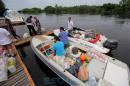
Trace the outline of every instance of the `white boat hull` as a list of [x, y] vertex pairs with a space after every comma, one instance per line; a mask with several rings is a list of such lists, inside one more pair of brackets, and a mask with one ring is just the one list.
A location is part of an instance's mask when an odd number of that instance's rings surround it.
[[39, 44], [35, 44], [38, 42], [34, 41], [36, 39], [32, 39], [32, 41], [31, 46], [36, 55], [38, 56], [41, 61], [42, 61], [54, 72], [61, 78], [65, 81], [72, 86], [86, 86], [83, 82], [77, 79], [72, 75], [66, 71], [63, 70], [65, 69], [62, 69], [59, 65], [58, 67], [56, 63], [52, 61], [47, 59], [44, 55], [40, 53], [36, 47], [36, 45], [37, 45]]
[[[88, 48], [88, 46], [102, 53], [106, 53], [105, 54], [109, 52], [111, 50], [104, 47], [103, 48], [103, 44], [107, 39], [105, 36], [101, 35], [101, 41], [95, 44], [89, 42], [85, 40], [77, 38], [69, 37], [69, 40], [80, 44], [84, 46], [87, 46]], [[60, 32], [59, 29], [57, 29], [53, 31], [56, 36], [58, 36]]]
[[[89, 75], [93, 75], [97, 78], [99, 79], [97, 86], [129, 86], [129, 69], [127, 65], [127, 64], [124, 63], [116, 59], [114, 59], [111, 57], [105, 55], [101, 53], [93, 51], [92, 49], [88, 50], [91, 52], [98, 53], [96, 54], [100, 56], [99, 57], [94, 59], [92, 59], [92, 60], [89, 64], [87, 68], [89, 72]], [[45, 42], [45, 41], [37, 39], [35, 36], [34, 38], [32, 38], [31, 46], [36, 55], [37, 55], [42, 62], [43, 62], [54, 72], [65, 81], [72, 86], [88, 86], [88, 83], [83, 83], [82, 81], [75, 77], [67, 71], [64, 72], [64, 69], [53, 61], [53, 60], [47, 58], [44, 54], [39, 51], [41, 50], [38, 50], [37, 46], [42, 43]], [[80, 45], [77, 43], [70, 42], [70, 44], [74, 44], [76, 47], [80, 47], [80, 49], [89, 49], [85, 47], [81, 45]], [[105, 61], [104, 59], [103, 61], [99, 59], [103, 57], [105, 57]], [[48, 40], [52, 38], [50, 37], [48, 37]], [[121, 76], [123, 77], [120, 77]]]
[[7, 10], [5, 17], [11, 21], [12, 22], [24, 22], [23, 18], [17, 11], [11, 10]]

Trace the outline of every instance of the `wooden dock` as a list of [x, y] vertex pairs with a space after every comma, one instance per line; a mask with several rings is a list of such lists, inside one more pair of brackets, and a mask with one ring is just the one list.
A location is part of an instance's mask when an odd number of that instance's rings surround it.
[[[0, 86], [35, 86], [35, 84], [32, 78], [31, 77], [31, 76], [28, 71], [19, 54], [16, 48], [16, 47], [24, 44], [29, 43], [32, 38], [33, 37], [28, 37], [30, 38], [22, 39], [20, 40], [15, 43], [12, 44], [13, 48], [13, 51], [14, 49], [17, 55], [16, 57], [16, 61], [17, 65], [16, 63], [16, 69], [17, 69], [15, 73], [11, 74], [9, 74], [8, 78], [9, 79], [3, 82], [0, 82]], [[47, 35], [53, 33], [51, 32], [44, 32], [41, 34]]]
[[[16, 56], [16, 72], [12, 73], [13, 74], [8, 73], [8, 80], [1, 82], [0, 81], [0, 86], [35, 86], [33, 79], [32, 80], [31, 76], [28, 71], [21, 58], [16, 48], [17, 47], [17, 43], [16, 46], [14, 42], [12, 45], [12, 47], [13, 49], [17, 55]], [[5, 22], [5, 18], [0, 18], [0, 27], [5, 26], [7, 26], [7, 23]], [[26, 23], [22, 22], [13, 22], [12, 25], [14, 26], [19, 25], [23, 25]], [[26, 42], [24, 43], [28, 42], [24, 40], [26, 39], [24, 39], [21, 40]], [[29, 42], [29, 39], [28, 40]]]
[[13, 46], [13, 50], [15, 51], [17, 55], [16, 56], [16, 70], [17, 68], [16, 72], [8, 75], [8, 80], [4, 81], [0, 83], [0, 86], [35, 86], [35, 85], [26, 67], [21, 59], [21, 57], [20, 57], [15, 45], [11, 45]]
[[[32, 38], [33, 37], [28, 37], [30, 38], [21, 39], [15, 43], [13, 44], [16, 46], [22, 45], [26, 43], [29, 43]], [[41, 33], [43, 34], [41, 35], [48, 35], [54, 33], [49, 31], [45, 31]]]

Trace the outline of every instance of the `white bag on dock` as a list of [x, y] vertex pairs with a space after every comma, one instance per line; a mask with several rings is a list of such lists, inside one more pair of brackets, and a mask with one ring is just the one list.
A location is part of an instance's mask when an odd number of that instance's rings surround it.
[[0, 58], [0, 82], [4, 81], [8, 79], [7, 72], [7, 67], [6, 63], [3, 58]]

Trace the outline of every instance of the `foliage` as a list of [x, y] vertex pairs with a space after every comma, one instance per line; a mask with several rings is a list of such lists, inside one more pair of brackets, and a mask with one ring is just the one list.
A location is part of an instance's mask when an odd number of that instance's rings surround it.
[[34, 8], [28, 9], [30, 8], [26, 8], [18, 12], [26, 13], [33, 14], [35, 14], [42, 13], [43, 10], [39, 8]]
[[119, 15], [121, 17], [129, 17], [130, 19], [130, 0], [123, 0], [120, 2], [120, 6]]
[[48, 6], [44, 9], [44, 12], [48, 13], [59, 14], [67, 14], [65, 13], [74, 14], [95, 14], [100, 13], [100, 6], [92, 6], [84, 5], [78, 6], [68, 7], [64, 7], [56, 5], [54, 6], [56, 7]]
[[116, 15], [120, 12], [119, 11], [120, 6], [118, 4], [114, 4], [108, 3], [109, 4], [104, 4], [102, 7], [102, 12], [100, 12], [104, 15]]
[[5, 10], [5, 6], [3, 2], [1, 1], [3, 0], [0, 0], [0, 16], [2, 16]]
[[44, 10], [45, 12], [50, 14], [55, 13], [55, 8], [51, 6], [47, 6]]
[[39, 8], [34, 8], [28, 9], [28, 8], [21, 10], [21, 12], [26, 13], [40, 13], [44, 12], [48, 14], [95, 14], [110, 15], [115, 15], [121, 17], [130, 17], [130, 0], [123, 0], [119, 2], [121, 3], [119, 4], [112, 4], [110, 3], [104, 4], [101, 6], [96, 6], [82, 5], [78, 6], [66, 7], [58, 6], [57, 4], [53, 7], [54, 6], [49, 6], [45, 7], [45, 9], [43, 10]]

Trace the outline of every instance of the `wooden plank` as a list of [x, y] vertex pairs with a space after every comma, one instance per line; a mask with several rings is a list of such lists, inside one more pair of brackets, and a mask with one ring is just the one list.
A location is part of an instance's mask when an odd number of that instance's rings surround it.
[[31, 85], [31, 86], [35, 86], [34, 82], [31, 77], [31, 76], [28, 71], [24, 63], [23, 63], [21, 58], [15, 46], [16, 45], [12, 45], [14, 50], [16, 51], [17, 56], [16, 57], [17, 59], [20, 63], [23, 68], [23, 70], [29, 81]]
[[16, 74], [17, 76], [9, 78], [6, 82], [5, 80], [5, 83], [3, 82], [2, 86], [13, 86], [18, 80], [19, 79], [23, 78], [24, 76], [24, 72], [19, 72], [19, 74]]
[[[23, 45], [23, 44], [28, 43], [29, 43], [33, 36], [32, 36], [28, 38], [25, 38], [21, 39], [13, 44], [16, 46]], [[43, 31], [41, 35], [46, 35], [53, 34], [53, 32], [47, 31], [44, 32]], [[37, 35], [36, 34], [36, 36], [37, 36]], [[43, 37], [41, 37], [41, 38], [42, 38]], [[40, 38], [39, 37], [39, 39], [40, 39]]]
[[25, 22], [20, 22], [16, 21], [18, 22], [12, 22], [12, 25], [15, 26], [21, 25], [25, 25]]
[[[11, 25], [16, 26], [21, 25], [25, 25], [25, 23], [23, 22], [19, 23], [21, 22], [17, 23], [14, 23]], [[9, 24], [3, 23], [5, 24], [0, 24], [0, 27], [7, 26]]]
[[47, 35], [53, 34], [53, 32], [51, 31], [46, 31], [46, 32], [42, 34]]
[[36, 36], [34, 37], [40, 41], [46, 40], [46, 38], [42, 36]]
[[32, 38], [33, 37], [28, 37], [30, 38], [22, 39], [14, 43], [15, 46], [23, 45], [24, 44], [30, 42], [30, 41]]

